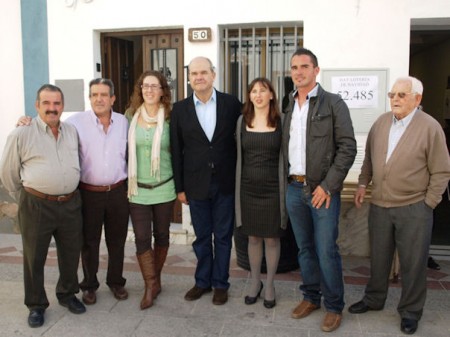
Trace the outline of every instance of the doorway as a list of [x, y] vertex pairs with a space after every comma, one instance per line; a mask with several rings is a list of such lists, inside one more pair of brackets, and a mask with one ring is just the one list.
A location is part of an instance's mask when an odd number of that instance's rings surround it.
[[[166, 77], [172, 92], [172, 103], [184, 98], [183, 35], [183, 29], [173, 30], [150, 30], [144, 31], [110, 32], [101, 34], [102, 77], [111, 79], [115, 86], [116, 100], [113, 107], [114, 111], [124, 113], [132, 93], [135, 82], [144, 71], [155, 70], [162, 72]], [[180, 203], [176, 200], [172, 218], [172, 223], [182, 223], [182, 208]]]
[[[410, 75], [416, 77], [421, 80], [424, 86], [423, 98], [421, 103], [423, 110], [433, 116], [444, 127], [446, 127], [445, 119], [450, 119], [449, 111], [446, 111], [446, 98], [449, 93], [450, 87], [450, 64], [448, 61], [450, 58], [450, 20], [444, 22], [440, 19], [416, 19], [412, 20], [410, 42]], [[430, 253], [435, 256], [450, 256], [450, 194], [446, 191], [441, 202], [434, 211], [434, 221]], [[448, 138], [448, 125], [446, 135]], [[430, 66], [430, 60], [432, 60], [432, 66]]]

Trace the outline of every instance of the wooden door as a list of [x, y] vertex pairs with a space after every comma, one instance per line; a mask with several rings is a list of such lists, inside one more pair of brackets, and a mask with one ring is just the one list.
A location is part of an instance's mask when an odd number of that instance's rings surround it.
[[115, 37], [105, 37], [103, 40], [103, 67], [102, 76], [110, 79], [114, 82], [116, 99], [113, 108], [114, 111], [124, 113], [133, 89], [133, 85], [135, 80], [134, 63], [134, 49], [133, 42], [128, 40], [122, 39]]

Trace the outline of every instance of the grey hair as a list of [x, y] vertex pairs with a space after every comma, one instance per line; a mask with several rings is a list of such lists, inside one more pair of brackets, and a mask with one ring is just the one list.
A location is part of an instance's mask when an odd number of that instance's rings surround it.
[[407, 77], [401, 77], [396, 80], [396, 84], [398, 82], [410, 82], [411, 84], [411, 90], [414, 94], [415, 93], [422, 95], [423, 93], [423, 85], [421, 81], [414, 77], [410, 76], [405, 76]]
[[114, 96], [114, 86], [113, 82], [109, 79], [103, 78], [98, 78], [91, 80], [89, 84], [89, 98], [91, 95], [91, 87], [94, 85], [103, 84], [109, 86], [110, 90], [110, 97]]

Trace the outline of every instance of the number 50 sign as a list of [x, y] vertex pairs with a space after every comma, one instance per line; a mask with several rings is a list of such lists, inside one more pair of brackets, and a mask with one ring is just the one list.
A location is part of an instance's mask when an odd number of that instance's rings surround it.
[[211, 40], [211, 28], [190, 28], [188, 31], [188, 38], [190, 42], [210, 42]]

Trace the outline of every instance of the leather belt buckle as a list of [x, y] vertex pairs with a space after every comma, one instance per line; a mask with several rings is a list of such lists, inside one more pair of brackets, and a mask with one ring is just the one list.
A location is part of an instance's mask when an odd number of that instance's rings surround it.
[[305, 182], [305, 178], [307, 178], [303, 175], [290, 175], [289, 178], [290, 182], [294, 181], [299, 183], [303, 183]]

